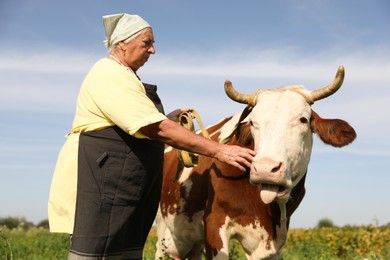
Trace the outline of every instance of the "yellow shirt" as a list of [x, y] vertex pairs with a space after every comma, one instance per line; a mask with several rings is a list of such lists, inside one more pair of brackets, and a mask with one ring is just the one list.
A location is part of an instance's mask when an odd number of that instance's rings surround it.
[[123, 66], [112, 60], [105, 58], [98, 61], [92, 68], [84, 80], [79, 93], [76, 111], [72, 129], [68, 135], [66, 141], [59, 154], [52, 181], [51, 186], [48, 205], [48, 214], [51, 232], [59, 232], [72, 233], [74, 221], [76, 199], [77, 181], [77, 167], [79, 136], [80, 132], [97, 130], [106, 128], [110, 126], [116, 125], [131, 135], [140, 138], [148, 138], [140, 133], [139, 129], [147, 125], [168, 119], [163, 114], [159, 113], [151, 100], [147, 97], [141, 81], [130, 71]]

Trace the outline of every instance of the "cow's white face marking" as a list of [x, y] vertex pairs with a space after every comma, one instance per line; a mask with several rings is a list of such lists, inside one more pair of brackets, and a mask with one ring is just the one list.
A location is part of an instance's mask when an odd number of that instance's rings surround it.
[[251, 183], [257, 185], [262, 185], [261, 197], [265, 203], [270, 203], [276, 198], [283, 200], [287, 200], [292, 188], [296, 185], [306, 172], [310, 160], [312, 145], [312, 135], [310, 127], [311, 108], [302, 95], [292, 91], [271, 91], [261, 92], [257, 98], [257, 103], [248, 119], [252, 126], [251, 131], [254, 141], [257, 154], [252, 165], [250, 179]]

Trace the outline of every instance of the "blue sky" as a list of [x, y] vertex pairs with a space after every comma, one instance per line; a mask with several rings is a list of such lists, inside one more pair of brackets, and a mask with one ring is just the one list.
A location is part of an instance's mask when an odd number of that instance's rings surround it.
[[292, 218], [291, 227], [314, 227], [321, 218], [329, 218], [337, 225], [386, 224], [390, 222], [389, 190], [390, 178], [390, 66], [390, 2], [386, 0], [378, 1], [353, 0], [339, 1], [310, 0], [194, 1], [170, 0], [159, 1], [43, 0], [1, 0], [0, 8], [0, 217], [22, 216], [36, 223], [47, 218], [46, 206], [52, 174], [58, 153], [65, 140], [64, 136], [71, 127], [78, 90], [84, 77], [94, 62], [108, 54], [103, 46], [104, 32], [101, 19], [102, 15], [125, 12], [142, 15], [154, 28], [157, 52], [139, 72], [144, 82], [156, 83], [167, 112], [180, 107], [191, 107], [197, 109], [206, 125], [211, 124], [242, 110], [244, 106], [231, 102], [223, 93], [223, 82], [229, 78], [241, 92], [252, 93], [258, 88], [273, 88], [285, 85], [302, 84], [311, 90], [324, 86], [332, 80], [339, 65], [345, 65], [346, 77], [342, 88], [334, 95], [313, 105], [313, 109], [323, 117], [345, 119], [356, 129], [359, 138], [351, 145], [340, 149], [323, 145], [316, 137], [306, 184], [306, 196]]

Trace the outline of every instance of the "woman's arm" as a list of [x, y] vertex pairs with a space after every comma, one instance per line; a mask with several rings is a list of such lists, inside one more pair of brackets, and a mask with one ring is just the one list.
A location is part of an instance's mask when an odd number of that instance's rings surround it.
[[179, 124], [171, 120], [165, 120], [146, 126], [140, 129], [143, 134], [153, 139], [155, 139], [179, 149], [215, 158], [223, 162], [234, 166], [243, 171], [245, 171], [245, 167], [251, 167], [251, 165], [253, 158], [257, 153], [253, 150], [233, 145], [225, 145], [196, 134], [179, 125]]

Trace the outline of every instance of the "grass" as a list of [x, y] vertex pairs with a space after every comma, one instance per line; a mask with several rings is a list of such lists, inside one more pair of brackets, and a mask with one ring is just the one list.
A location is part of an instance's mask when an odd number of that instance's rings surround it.
[[[351, 227], [334, 227], [290, 230], [287, 244], [283, 252], [283, 260], [328, 259], [345, 259], [349, 260], [370, 259], [390, 259], [390, 227], [376, 227], [371, 226]], [[0, 227], [0, 259], [4, 260], [23, 259], [33, 260], [58, 259], [67, 259], [69, 248], [69, 235], [63, 234], [50, 233], [47, 229], [34, 227], [26, 229], [22, 228], [9, 229]], [[149, 260], [154, 259], [155, 247], [157, 239], [156, 234], [156, 230], [152, 229], [144, 249], [144, 259]], [[236, 240], [230, 241], [230, 259], [245, 259], [244, 253], [240, 245]]]

